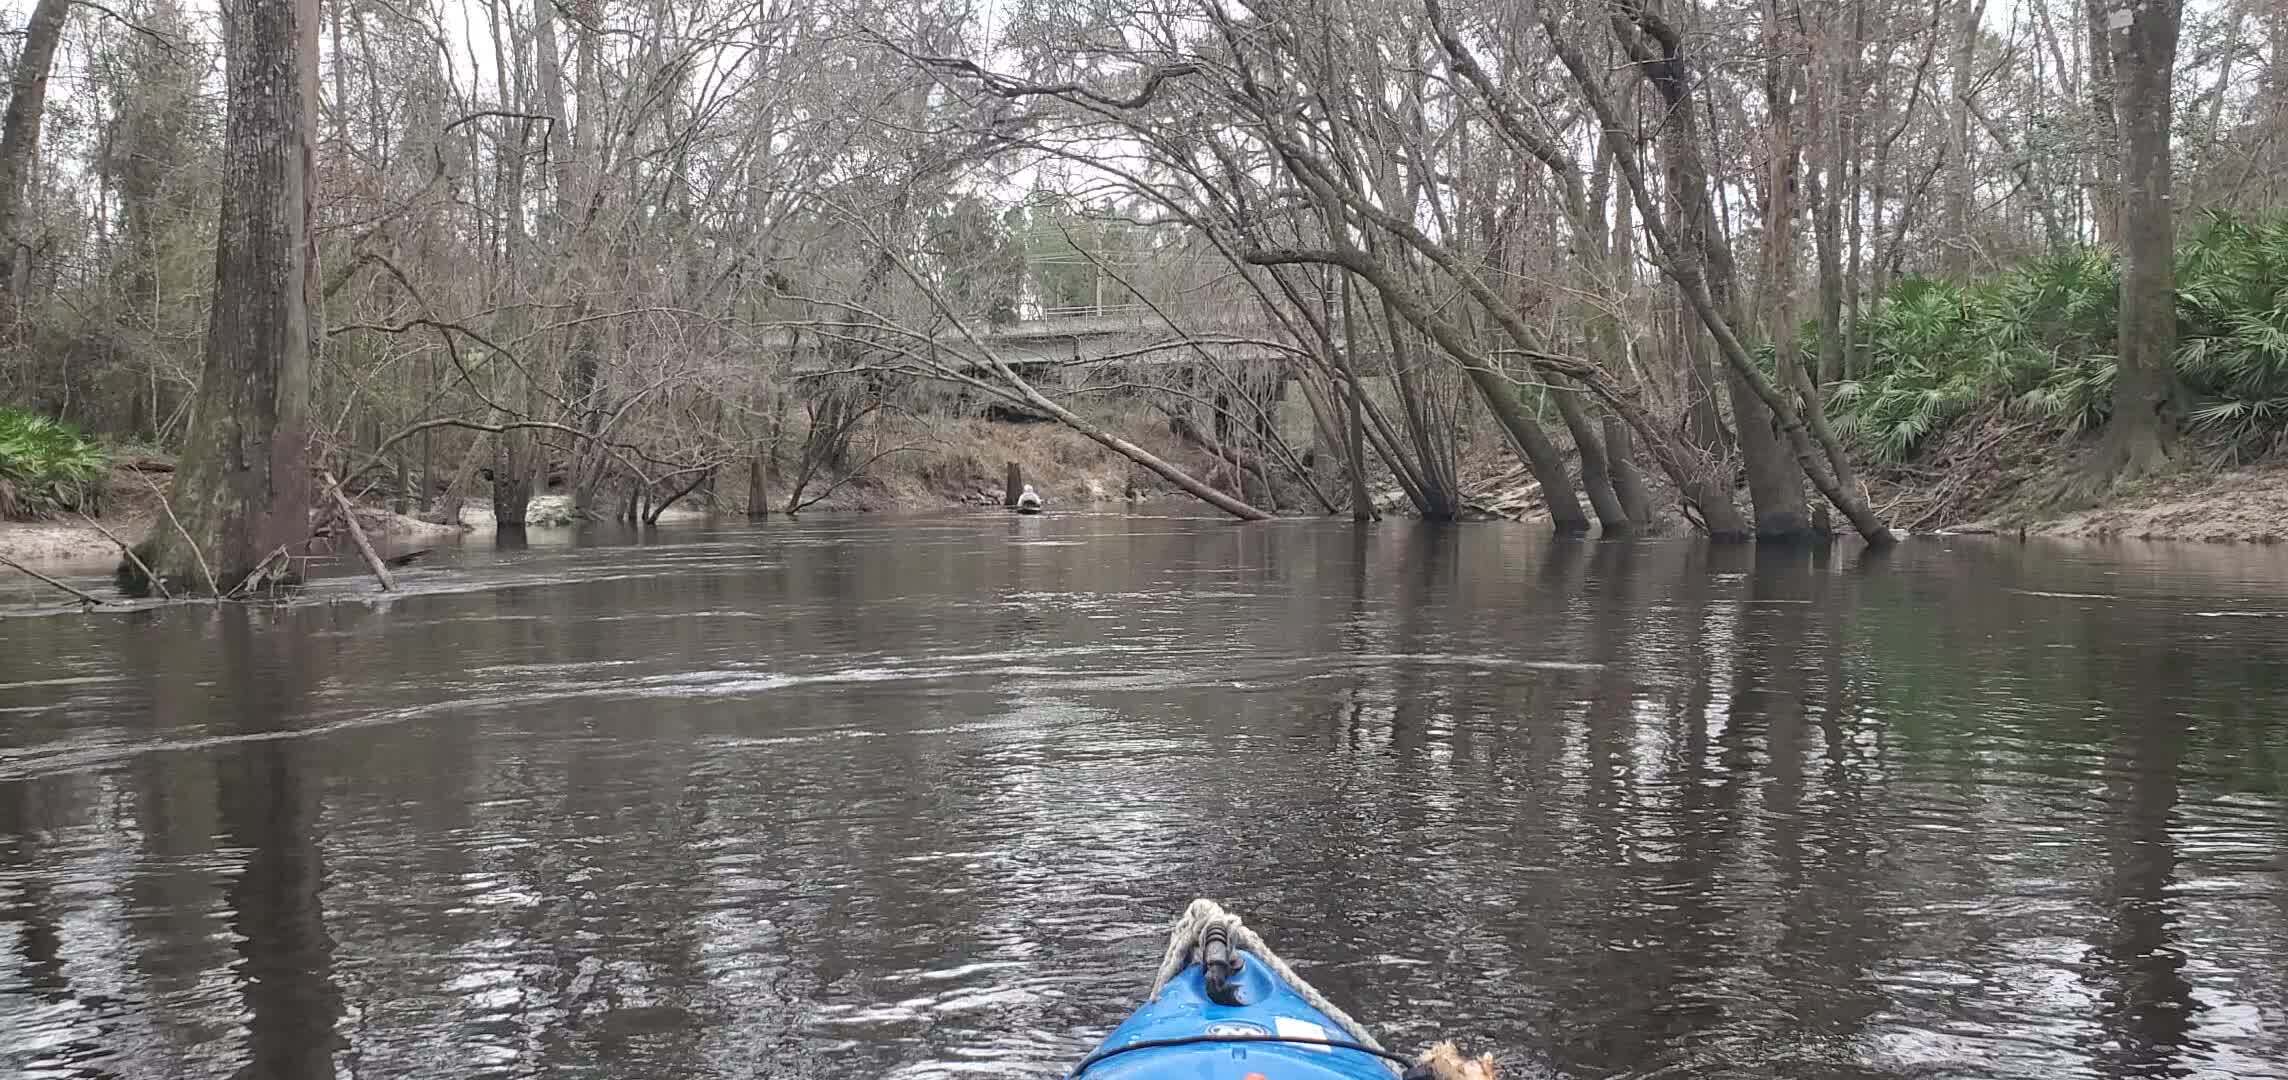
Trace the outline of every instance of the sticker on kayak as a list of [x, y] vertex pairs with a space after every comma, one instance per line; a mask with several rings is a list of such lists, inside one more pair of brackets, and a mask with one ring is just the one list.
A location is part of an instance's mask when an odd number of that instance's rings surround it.
[[1276, 1016], [1274, 1020], [1277, 1035], [1282, 1038], [1308, 1040], [1300, 1044], [1320, 1052], [1331, 1053], [1333, 1048], [1322, 1045], [1310, 1045], [1311, 1042], [1323, 1042], [1328, 1038], [1324, 1027], [1310, 1021], [1286, 1016]]
[[1233, 1021], [1210, 1024], [1205, 1030], [1205, 1036], [1212, 1038], [1229, 1038], [1236, 1039], [1263, 1038], [1271, 1033], [1258, 1024]]

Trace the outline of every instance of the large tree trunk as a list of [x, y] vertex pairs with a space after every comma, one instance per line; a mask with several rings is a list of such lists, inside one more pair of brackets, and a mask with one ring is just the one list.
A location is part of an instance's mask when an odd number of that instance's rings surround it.
[[2182, 0], [2110, 0], [2105, 12], [2121, 135], [2120, 235], [2122, 262], [2118, 323], [2118, 372], [2113, 389], [2112, 412], [2098, 453], [2091, 461], [2091, 480], [2101, 483], [2147, 475], [2165, 464], [2173, 420], [2170, 413], [2177, 331], [2174, 297], [2174, 227], [2171, 138], [2174, 67]]
[[308, 536], [312, 492], [307, 454], [311, 343], [310, 168], [313, 157], [316, 0], [229, 0], [225, 10], [228, 101], [215, 289], [192, 425], [178, 471], [171, 505], [181, 531], [163, 515], [144, 547], [143, 562], [180, 590], [232, 589], [279, 547], [298, 544]]
[[19, 254], [25, 247], [19, 233], [24, 188], [34, 157], [43, 116], [48, 77], [69, 6], [69, 0], [38, 0], [30, 17], [11, 80], [10, 94], [0, 126], [0, 329], [14, 327], [21, 298], [18, 290]]

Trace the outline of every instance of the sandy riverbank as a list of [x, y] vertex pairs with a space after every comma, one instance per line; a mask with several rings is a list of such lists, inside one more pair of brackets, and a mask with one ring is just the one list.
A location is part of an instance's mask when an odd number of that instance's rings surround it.
[[[75, 518], [38, 522], [0, 522], [0, 554], [19, 561], [74, 566], [115, 565], [121, 557], [117, 541], [139, 544], [162, 519], [150, 513], [128, 514], [107, 514], [94, 525]], [[435, 524], [381, 510], [360, 509], [359, 524], [378, 545], [398, 550], [464, 534], [466, 528]]]
[[[120, 559], [119, 543], [139, 544], [156, 528], [167, 525], [159, 503], [172, 478], [165, 473], [136, 475], [132, 469], [115, 468], [111, 486], [104, 498], [104, 513], [93, 520], [74, 515], [39, 521], [0, 521], [0, 555], [17, 560], [74, 568], [115, 566]], [[398, 552], [464, 534], [467, 527], [432, 523], [373, 507], [358, 508], [359, 524], [378, 545]]]
[[2186, 469], [2120, 492], [2099, 506], [2065, 512], [2000, 511], [1946, 531], [1959, 532], [2024, 533], [2029, 536], [2099, 540], [2129, 539], [2221, 543], [2277, 543], [2288, 540], [2288, 462], [2219, 470]]

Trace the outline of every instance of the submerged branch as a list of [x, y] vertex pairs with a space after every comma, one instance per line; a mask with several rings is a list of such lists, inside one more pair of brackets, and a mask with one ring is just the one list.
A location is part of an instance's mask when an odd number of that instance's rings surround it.
[[88, 605], [105, 605], [107, 601], [22, 564], [4, 555], [0, 555], [0, 563], [62, 591], [69, 593]]

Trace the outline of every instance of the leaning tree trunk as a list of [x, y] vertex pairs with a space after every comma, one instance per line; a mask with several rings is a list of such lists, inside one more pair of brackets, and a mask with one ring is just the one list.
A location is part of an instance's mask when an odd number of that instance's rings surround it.
[[279, 549], [307, 539], [312, 492], [307, 454], [310, 375], [309, 228], [315, 65], [316, 0], [226, 0], [227, 111], [220, 225], [216, 243], [216, 280], [192, 425], [176, 476], [171, 515], [163, 515], [144, 544], [142, 561], [180, 590], [231, 590]]
[[[1663, 57], [1663, 62], [1647, 66], [1648, 77], [1668, 108], [1660, 126], [1659, 146], [1673, 208], [1677, 242], [1702, 264], [1701, 274], [1718, 312], [1734, 326], [1742, 326], [1732, 254], [1716, 231], [1715, 213], [1688, 71], [1680, 57]], [[1811, 522], [1802, 489], [1803, 471], [1789, 455], [1785, 441], [1775, 429], [1775, 416], [1744, 373], [1734, 368], [1724, 378], [1751, 497], [1755, 534], [1759, 539], [1784, 540], [1809, 535]]]
[[70, 0], [39, 0], [32, 12], [13, 73], [4, 119], [0, 121], [0, 327], [13, 327], [20, 299], [15, 284], [18, 271], [17, 256], [22, 244], [18, 235], [23, 190], [40, 133], [48, 78]]
[[1602, 418], [1608, 467], [1615, 491], [1629, 520], [1639, 529], [1649, 529], [1652, 524], [1653, 501], [1649, 490], [1632, 459], [1629, 431], [1624, 420], [1608, 415]]
[[2122, 153], [2118, 232], [2121, 239], [2122, 267], [2118, 313], [2118, 372], [2113, 389], [2112, 412], [2098, 453], [2091, 461], [2091, 480], [2098, 485], [2150, 474], [2166, 463], [2177, 336], [2174, 285], [2174, 230], [2171, 131], [2174, 68], [2182, 0], [2114, 0], [2106, 9]]
[[1582, 488], [1599, 520], [1603, 533], [1616, 535], [1632, 529], [1630, 516], [1616, 492], [1607, 453], [1601, 438], [1601, 430], [1579, 399], [1578, 392], [1567, 386], [1551, 385], [1550, 396], [1575, 443], [1580, 459]]
[[1562, 535], [1583, 535], [1589, 531], [1589, 521], [1581, 508], [1560, 452], [1537, 423], [1525, 412], [1513, 385], [1490, 369], [1485, 358], [1454, 354], [1488, 408], [1510, 438], [1541, 487], [1555, 530]]

